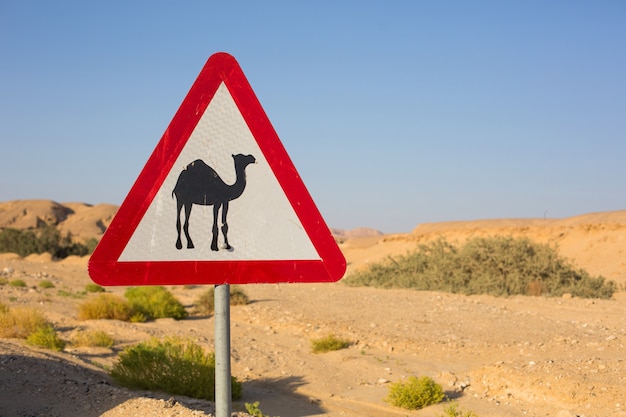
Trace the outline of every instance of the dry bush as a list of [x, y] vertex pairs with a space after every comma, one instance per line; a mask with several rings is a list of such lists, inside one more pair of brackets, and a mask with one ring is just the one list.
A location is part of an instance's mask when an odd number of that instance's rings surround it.
[[232, 286], [230, 292], [230, 304], [233, 305], [246, 305], [250, 302], [249, 298], [242, 288], [237, 286]]
[[71, 345], [78, 347], [104, 347], [109, 348], [114, 345], [114, 339], [107, 333], [103, 331], [99, 330], [79, 330], [72, 336], [71, 341]]
[[25, 339], [31, 334], [38, 330], [50, 326], [42, 313], [38, 310], [30, 308], [19, 307], [15, 308], [9, 308], [5, 306], [0, 309], [0, 337], [7, 338], [18, 338]]
[[78, 306], [78, 316], [79, 320], [111, 319], [125, 321], [129, 321], [133, 313], [131, 306], [126, 300], [113, 294], [102, 293], [97, 296], [88, 300]]
[[[205, 292], [201, 293], [195, 301], [195, 314], [208, 315], [213, 314], [214, 310], [214, 287], [210, 287]], [[230, 305], [245, 305], [249, 303], [249, 298], [242, 288], [237, 286], [230, 287]]]

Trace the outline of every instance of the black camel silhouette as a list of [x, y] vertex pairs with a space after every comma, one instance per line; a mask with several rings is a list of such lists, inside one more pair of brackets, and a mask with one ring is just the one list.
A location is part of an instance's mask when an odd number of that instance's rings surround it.
[[227, 217], [229, 202], [241, 196], [246, 186], [246, 179], [245, 170], [248, 165], [256, 162], [254, 156], [250, 155], [237, 154], [233, 155], [236, 177], [235, 183], [231, 185], [226, 184], [219, 176], [215, 170], [199, 159], [187, 165], [180, 174], [171, 195], [176, 196], [177, 208], [176, 224], [177, 234], [176, 248], [182, 250], [180, 213], [184, 206], [185, 220], [182, 228], [186, 236], [188, 249], [194, 248], [189, 232], [189, 220], [193, 204], [209, 206], [213, 204], [213, 221], [211, 249], [218, 252], [218, 216], [220, 208], [222, 209], [222, 233], [224, 237], [226, 250], [232, 249], [228, 241], [227, 234], [228, 230]]

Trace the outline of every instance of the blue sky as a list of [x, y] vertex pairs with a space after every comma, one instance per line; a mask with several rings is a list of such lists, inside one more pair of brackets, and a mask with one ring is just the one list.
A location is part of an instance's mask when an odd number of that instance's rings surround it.
[[626, 3], [622, 1], [320, 1], [316, 2], [108, 1], [0, 1], [0, 139], [3, 159], [0, 165], [0, 201], [19, 199], [121, 203], [208, 57], [220, 50], [235, 55], [328, 225], [348, 229], [363, 225], [387, 232], [405, 232], [424, 222], [491, 218], [566, 217], [590, 212], [626, 209]]

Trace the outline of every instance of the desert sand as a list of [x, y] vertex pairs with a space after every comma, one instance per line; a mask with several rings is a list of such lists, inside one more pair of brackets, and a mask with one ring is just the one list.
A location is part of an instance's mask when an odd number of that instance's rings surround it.
[[[252, 303], [231, 308], [232, 372], [244, 385], [244, 397], [233, 405], [234, 410], [244, 410], [243, 404], [259, 401], [261, 410], [269, 416], [440, 416], [444, 405], [434, 405], [418, 411], [399, 410], [384, 401], [391, 383], [413, 375], [433, 377], [464, 410], [471, 410], [481, 417], [510, 416], [626, 416], [626, 291], [626, 268], [622, 259], [626, 243], [626, 211], [582, 215], [567, 219], [486, 220], [421, 225], [407, 234], [340, 237], [340, 246], [348, 261], [348, 273], [390, 256], [404, 254], [418, 244], [443, 236], [454, 241], [494, 234], [525, 236], [538, 241], [557, 244], [560, 252], [578, 266], [617, 282], [621, 289], [610, 301], [572, 298], [464, 296], [444, 293], [347, 287], [340, 282], [331, 284], [283, 284], [243, 286]], [[76, 307], [91, 295], [79, 295], [89, 281], [86, 257], [52, 261], [49, 255], [32, 255], [24, 259], [12, 254], [0, 254], [0, 274], [10, 279], [24, 279], [27, 288], [0, 286], [0, 302], [12, 307], [29, 306], [41, 309], [66, 341], [79, 329], [103, 329], [117, 341], [113, 349], [68, 347], [62, 352], [35, 349], [16, 339], [0, 339], [0, 416], [186, 416], [211, 415], [214, 406], [210, 402], [152, 392], [132, 391], [118, 387], [102, 368], [112, 365], [122, 348], [154, 336], [179, 335], [191, 338], [213, 351], [213, 317], [193, 317], [180, 321], [165, 319], [144, 323], [128, 323], [108, 320], [78, 321]], [[351, 340], [350, 348], [325, 354], [312, 354], [310, 340], [332, 334]], [[189, 309], [206, 287], [168, 287]], [[77, 205], [65, 218], [68, 222], [80, 211], [84, 215], [94, 207]], [[41, 289], [36, 284], [42, 279], [53, 281], [55, 288]], [[106, 291], [122, 295], [126, 288], [110, 287]], [[97, 216], [104, 225], [107, 217], [100, 210]]]

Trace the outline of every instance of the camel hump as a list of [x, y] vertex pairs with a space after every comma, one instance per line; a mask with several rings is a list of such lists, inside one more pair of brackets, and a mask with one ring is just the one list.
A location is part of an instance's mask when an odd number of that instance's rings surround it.
[[199, 159], [196, 160], [188, 164], [185, 168], [186, 169], [192, 169], [196, 167], [208, 167], [208, 166], [203, 160]]
[[187, 171], [186, 175], [197, 176], [217, 177], [218, 175], [215, 170], [201, 159], [197, 159], [186, 166], [183, 172]]

